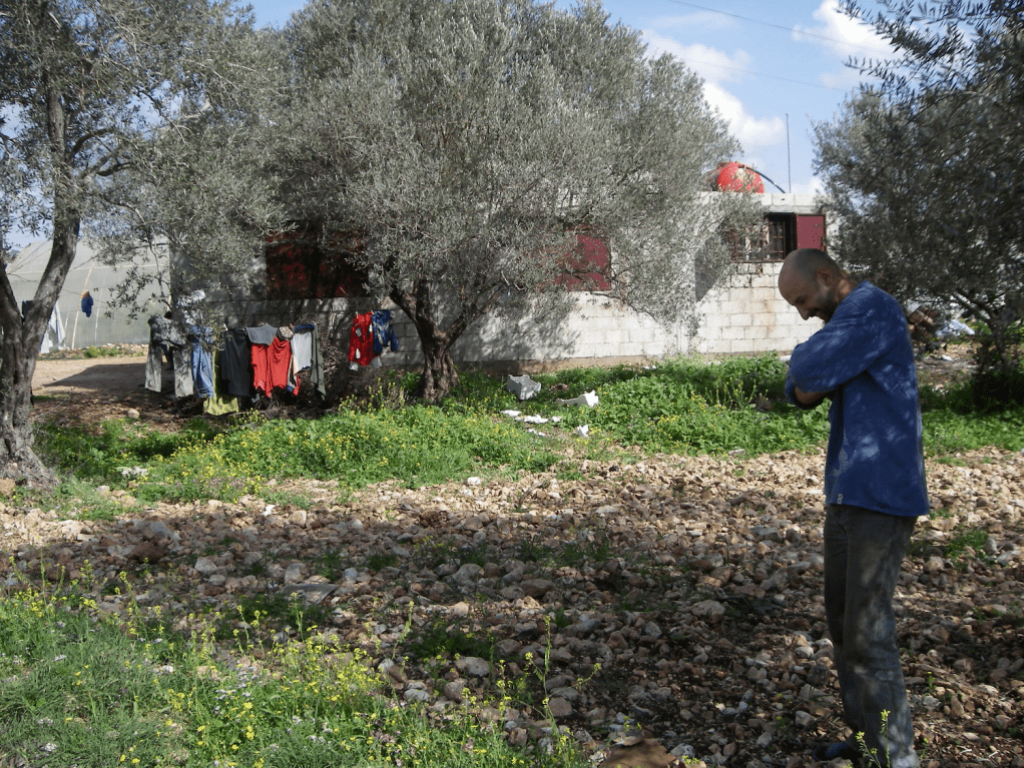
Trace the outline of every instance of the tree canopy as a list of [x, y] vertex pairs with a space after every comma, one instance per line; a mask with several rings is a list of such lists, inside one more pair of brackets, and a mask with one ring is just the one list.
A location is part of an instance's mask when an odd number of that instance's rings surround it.
[[[890, 3], [872, 19], [876, 29], [897, 49], [898, 57], [887, 62], [853, 62], [856, 66], [879, 77], [879, 85], [864, 88], [848, 100], [836, 121], [815, 125], [816, 169], [823, 178], [827, 194], [844, 224], [834, 249], [848, 261], [868, 268], [890, 289], [904, 297], [952, 305], [985, 322], [990, 330], [995, 363], [1012, 368], [1014, 334], [1024, 314], [1024, 134], [1024, 3], [947, 1], [939, 3]], [[860, 6], [849, 5], [850, 14], [872, 20]]]
[[340, 232], [359, 232], [365, 245], [353, 257], [369, 276], [374, 294], [390, 297], [415, 324], [426, 360], [421, 390], [429, 399], [441, 395], [457, 380], [449, 349], [470, 325], [487, 313], [548, 309], [569, 298], [562, 277], [571, 269], [578, 236], [584, 232], [610, 244], [612, 255], [606, 277], [615, 296], [668, 322], [686, 316], [694, 304], [693, 265], [698, 254], [723, 262], [726, 247], [716, 233], [730, 213], [740, 209], [740, 196], [706, 194], [707, 173], [738, 148], [704, 100], [700, 79], [672, 57], [648, 58], [637, 31], [611, 24], [597, 3], [584, 3], [567, 12], [526, 0], [391, 0], [382, 4], [312, 0], [283, 31], [291, 65], [291, 95], [281, 111], [273, 145], [283, 204], [296, 220], [318, 223], [327, 243]]
[[[0, 189], [0, 329], [0, 461], [13, 475], [46, 475], [31, 449], [30, 386], [40, 339], [71, 264], [83, 225], [101, 240], [106, 258], [131, 262], [137, 249], [170, 248], [188, 259], [188, 276], [228, 271], [241, 276], [269, 231], [301, 226], [320, 233], [325, 251], [343, 241], [375, 297], [392, 299], [416, 326], [425, 360], [420, 394], [436, 400], [458, 381], [450, 348], [474, 322], [491, 313], [544, 313], [554, 318], [576, 299], [572, 291], [600, 285], [628, 305], [671, 323], [692, 315], [695, 264], [705, 278], [729, 260], [722, 228], [746, 226], [760, 211], [745, 196], [707, 192], [708, 173], [739, 149], [703, 96], [701, 80], [671, 56], [648, 57], [638, 32], [610, 22], [598, 3], [587, 1], [567, 11], [529, 0], [311, 0], [283, 30], [253, 30], [251, 15], [234, 11], [234, 0], [0, 0]], [[13, 226], [53, 236], [51, 257], [28, 312], [22, 318], [6, 275], [6, 232]], [[607, 243], [612, 255], [601, 276], [580, 256], [581, 235]], [[144, 282], [128, 267], [123, 300], [131, 304]]]

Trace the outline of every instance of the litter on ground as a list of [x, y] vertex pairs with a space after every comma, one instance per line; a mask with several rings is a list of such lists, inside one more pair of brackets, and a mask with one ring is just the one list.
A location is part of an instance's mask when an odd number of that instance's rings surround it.
[[532, 379], [529, 375], [525, 374], [521, 376], [509, 376], [506, 385], [506, 390], [512, 393], [521, 401], [527, 400], [533, 397], [541, 391], [541, 384]]
[[567, 399], [556, 399], [559, 404], [567, 406], [574, 405], [584, 405], [591, 408], [595, 407], [600, 402], [595, 390], [591, 390], [575, 398]]

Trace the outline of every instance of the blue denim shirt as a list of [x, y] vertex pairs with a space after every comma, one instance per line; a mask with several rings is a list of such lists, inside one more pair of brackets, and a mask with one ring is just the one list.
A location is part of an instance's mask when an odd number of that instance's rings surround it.
[[831, 393], [832, 403], [828, 414], [831, 425], [825, 469], [826, 503], [851, 505], [898, 516], [925, 516], [929, 510], [923, 460], [922, 427], [913, 350], [904, 314], [895, 299], [866, 280], [849, 293], [840, 303], [830, 321], [804, 343], [793, 349], [785, 389], [787, 400], [798, 405], [792, 390]]

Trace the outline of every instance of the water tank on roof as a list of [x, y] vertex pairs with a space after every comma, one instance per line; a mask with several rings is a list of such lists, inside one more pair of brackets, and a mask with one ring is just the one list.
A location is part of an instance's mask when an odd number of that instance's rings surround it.
[[764, 193], [764, 185], [761, 177], [755, 170], [744, 164], [737, 162], [721, 163], [712, 176], [712, 186], [715, 190], [760, 193]]

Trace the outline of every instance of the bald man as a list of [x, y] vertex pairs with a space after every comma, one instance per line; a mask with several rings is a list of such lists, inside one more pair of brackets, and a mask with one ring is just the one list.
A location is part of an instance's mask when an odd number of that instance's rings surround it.
[[892, 599], [901, 565], [917, 517], [928, 514], [929, 508], [925, 482], [920, 411], [912, 345], [902, 309], [892, 297], [867, 281], [857, 283], [821, 250], [801, 248], [787, 255], [779, 276], [779, 292], [805, 319], [816, 318], [825, 322], [822, 328], [792, 352], [785, 389], [790, 403], [808, 409], [829, 398], [830, 433], [825, 466], [825, 512], [824, 533], [825, 606], [846, 722], [852, 732], [845, 742], [818, 746], [812, 755], [821, 762], [843, 757], [862, 765], [907, 768], [919, 766], [906, 690], [900, 664]]

